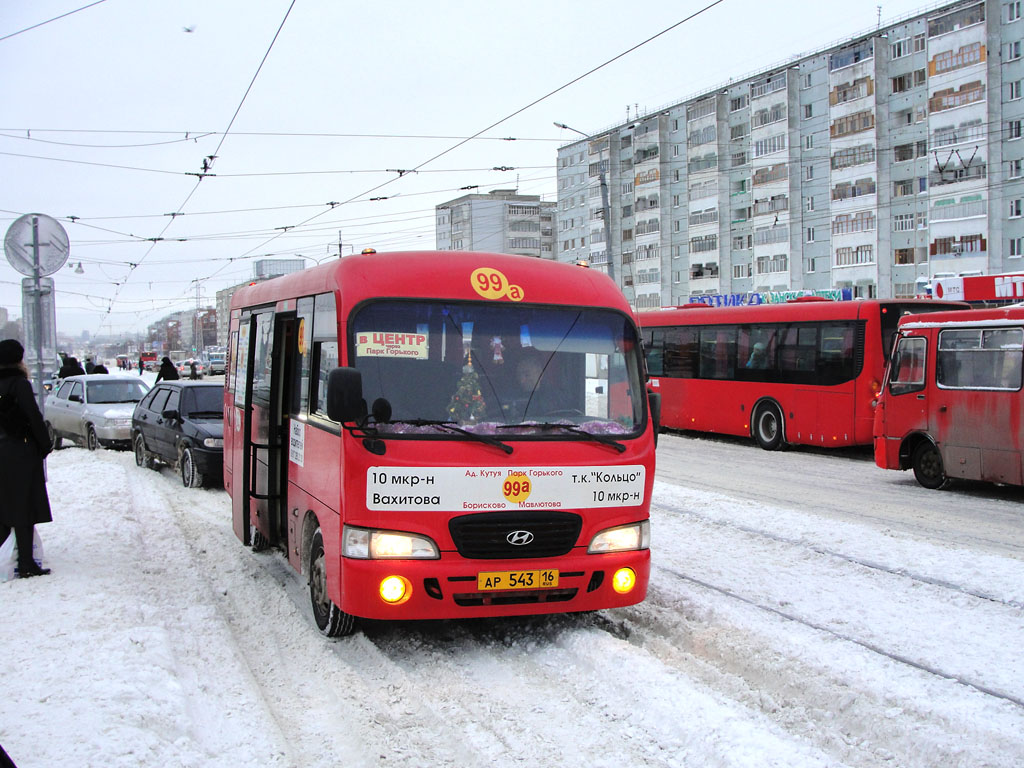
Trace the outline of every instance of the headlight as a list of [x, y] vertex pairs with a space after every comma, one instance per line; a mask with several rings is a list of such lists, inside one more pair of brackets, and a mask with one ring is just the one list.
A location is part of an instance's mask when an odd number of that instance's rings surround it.
[[210, 448], [223, 448], [223, 438], [216, 438], [208, 437], [203, 440], [203, 446]]
[[649, 549], [650, 539], [650, 528], [649, 521], [645, 520], [637, 523], [607, 529], [597, 534], [592, 540], [588, 548], [588, 554], [643, 550]]
[[342, 551], [344, 556], [359, 559], [439, 559], [440, 555], [437, 547], [429, 538], [408, 533], [350, 527], [346, 525], [343, 529]]
[[131, 417], [127, 418], [104, 418], [103, 421], [104, 426], [111, 427], [131, 427]]

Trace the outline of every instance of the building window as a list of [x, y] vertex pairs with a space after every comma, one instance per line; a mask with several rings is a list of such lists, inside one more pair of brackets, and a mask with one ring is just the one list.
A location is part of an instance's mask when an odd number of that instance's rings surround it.
[[894, 264], [899, 265], [908, 265], [914, 263], [914, 248], [898, 248], [894, 250]]
[[803, 119], [810, 119], [813, 115], [813, 104], [808, 104], [803, 106]]
[[1007, 139], [1010, 140], [1020, 139], [1022, 136], [1022, 120], [1012, 120], [1007, 123]]
[[813, 227], [807, 227], [806, 229], [805, 238], [806, 236], [805, 242], [810, 243], [815, 242], [815, 231]]
[[810, 88], [812, 85], [812, 76], [809, 72], [803, 76], [802, 80], [802, 84], [803, 88]]
[[737, 111], [746, 107], [748, 102], [747, 94], [742, 96], [730, 99], [730, 111], [733, 112]]
[[804, 150], [808, 150], [813, 149], [814, 145], [814, 135], [808, 135], [803, 137], [803, 146]]
[[1007, 84], [1008, 87], [1007, 92], [1007, 100], [1010, 101], [1021, 99], [1021, 79], [1016, 81], [1012, 81]]
[[814, 200], [813, 196], [808, 196], [810, 197], [805, 198], [805, 211], [810, 212], [814, 212]]
[[1021, 4], [1020, 0], [1015, 0], [1014, 2], [1010, 2], [1006, 4], [1007, 11], [1006, 18], [1007, 23], [1013, 22], [1021, 18]]
[[811, 165], [807, 165], [804, 170], [804, 180], [812, 180], [814, 176], [814, 167]]
[[891, 58], [894, 59], [900, 58], [909, 55], [912, 51], [910, 38], [905, 38], [895, 42], [891, 46]]
[[1010, 61], [1016, 60], [1021, 58], [1021, 41], [1018, 40], [1007, 44], [1005, 60]]
[[1016, 238], [1011, 238], [1009, 242], [1009, 256], [1014, 258], [1024, 256], [1024, 237], [1018, 237]]
[[913, 49], [915, 53], [925, 51], [926, 47], [926, 34], [923, 33], [913, 36]]
[[979, 3], [973, 6], [962, 8], [940, 17], [929, 19], [928, 24], [928, 37], [935, 37], [944, 34], [985, 21], [984, 3]]
[[1019, 159], [1009, 161], [1009, 169], [1008, 178], [1014, 179], [1021, 178], [1024, 173], [1024, 169], [1022, 169], [1022, 160]]
[[1018, 218], [1022, 216], [1022, 200], [1020, 199], [1010, 200], [1010, 212], [1009, 214], [1010, 218]]
[[893, 231], [899, 232], [904, 231], [913, 231], [915, 222], [914, 214], [898, 214], [893, 216]]

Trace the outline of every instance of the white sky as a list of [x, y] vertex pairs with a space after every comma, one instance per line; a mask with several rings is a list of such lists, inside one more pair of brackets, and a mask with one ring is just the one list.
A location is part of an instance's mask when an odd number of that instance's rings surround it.
[[[551, 125], [556, 120], [590, 133], [626, 120], [628, 109], [653, 110], [871, 28], [878, 24], [878, 0], [818, 3], [727, 0], [431, 163], [435, 156], [714, 2], [651, 0], [634, 7], [613, 0], [448, 3], [295, 1], [265, 0], [100, 1], [80, 0], [0, 2], [0, 68], [4, 83], [0, 113], [0, 225], [4, 233], [16, 218], [31, 211], [51, 215], [63, 224], [71, 239], [70, 263], [56, 276], [58, 331], [64, 333], [144, 333], [147, 325], [170, 312], [195, 307], [197, 286], [204, 306], [212, 304], [217, 290], [250, 278], [255, 258], [303, 256], [323, 260], [343, 241], [345, 253], [371, 246], [383, 250], [434, 248], [433, 206], [464, 193], [460, 187], [513, 188], [554, 200], [556, 147], [579, 137]], [[21, 316], [20, 273], [0, 262], [0, 304], [15, 318]], [[914, 0], [882, 2], [882, 23], [924, 9]], [[196, 184], [205, 156], [217, 154], [211, 176]], [[422, 167], [414, 176], [386, 171]]]

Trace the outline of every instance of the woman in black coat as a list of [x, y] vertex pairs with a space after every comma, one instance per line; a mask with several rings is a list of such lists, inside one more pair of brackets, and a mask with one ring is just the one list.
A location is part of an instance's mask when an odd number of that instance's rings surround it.
[[179, 379], [179, 373], [169, 357], [163, 357], [155, 382], [158, 382], [165, 379], [166, 381]]
[[18, 569], [20, 578], [49, 574], [50, 569], [39, 567], [32, 558], [34, 524], [52, 521], [52, 517], [46, 488], [43, 459], [50, 451], [52, 446], [28, 378], [28, 372], [22, 361], [24, 352], [22, 345], [14, 339], [0, 340], [0, 395], [12, 397], [25, 418], [25, 434], [11, 434], [0, 425], [0, 505], [0, 543], [7, 539], [13, 527], [18, 551]]

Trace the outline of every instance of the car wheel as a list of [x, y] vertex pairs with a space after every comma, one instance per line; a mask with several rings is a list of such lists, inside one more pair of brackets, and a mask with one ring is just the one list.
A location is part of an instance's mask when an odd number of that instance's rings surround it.
[[137, 466], [149, 469], [153, 469], [156, 465], [153, 456], [146, 449], [144, 437], [141, 433], [137, 433], [134, 438], [133, 443], [135, 458]]
[[55, 430], [49, 422], [45, 423], [52, 450], [58, 450], [62, 448], [63, 443], [63, 439], [59, 433]]
[[201, 487], [204, 482], [204, 478], [197, 468], [194, 455], [190, 447], [185, 447], [182, 451], [180, 461], [180, 466], [183, 485], [188, 488], [192, 488]]
[[321, 530], [317, 528], [313, 535], [308, 564], [310, 597], [314, 620], [318, 628], [325, 636], [334, 638], [350, 635], [355, 631], [355, 617], [340, 610], [328, 597], [326, 579], [326, 564]]
[[784, 433], [782, 416], [778, 406], [770, 402], [762, 405], [756, 410], [753, 425], [754, 438], [760, 447], [765, 450], [778, 450], [784, 445]]
[[94, 451], [98, 449], [99, 445], [99, 440], [97, 434], [93, 425], [89, 424], [86, 428], [86, 433], [85, 440], [86, 448], [90, 451]]
[[949, 481], [945, 474], [941, 454], [937, 447], [931, 441], [924, 441], [913, 451], [912, 462], [913, 472], [919, 484], [928, 489], [940, 489]]

